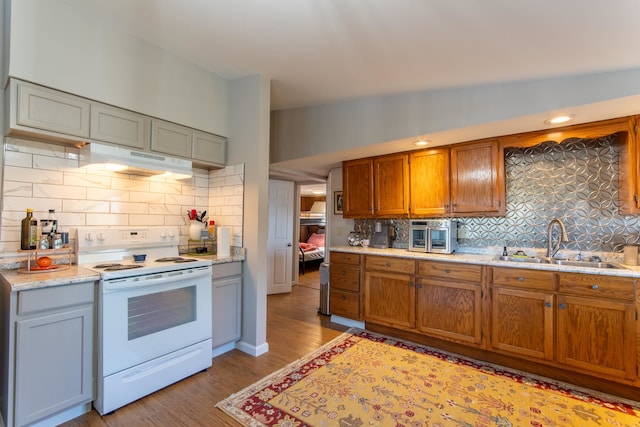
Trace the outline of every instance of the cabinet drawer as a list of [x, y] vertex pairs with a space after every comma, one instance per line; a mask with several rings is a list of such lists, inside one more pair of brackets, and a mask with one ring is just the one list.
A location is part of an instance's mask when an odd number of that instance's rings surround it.
[[27, 314], [40, 311], [68, 307], [76, 305], [93, 303], [94, 297], [94, 282], [83, 283], [51, 287], [22, 291], [18, 292], [17, 310], [19, 315]]
[[418, 275], [427, 276], [430, 278], [438, 278], [471, 282], [482, 282], [482, 266], [478, 265], [469, 265], [438, 262], [426, 261], [418, 261]]
[[357, 320], [360, 319], [360, 295], [357, 293], [344, 292], [331, 289], [330, 294], [330, 313], [343, 317]]
[[336, 263], [349, 264], [360, 265], [360, 255], [352, 253], [334, 252], [330, 252], [330, 264]]
[[509, 268], [492, 268], [492, 283], [494, 284], [531, 289], [553, 290], [555, 283], [555, 276], [553, 272], [529, 270], [525, 269]]
[[332, 289], [339, 289], [356, 292], [360, 292], [360, 270], [359, 266], [339, 264], [332, 264], [330, 266], [330, 285]]
[[415, 261], [410, 259], [396, 258], [392, 257], [370, 256], [365, 256], [365, 269], [376, 269], [391, 272], [396, 272], [414, 274], [415, 270]]
[[566, 294], [603, 297], [607, 298], [633, 301], [635, 292], [635, 279], [619, 277], [588, 274], [560, 273], [559, 278], [559, 291]]

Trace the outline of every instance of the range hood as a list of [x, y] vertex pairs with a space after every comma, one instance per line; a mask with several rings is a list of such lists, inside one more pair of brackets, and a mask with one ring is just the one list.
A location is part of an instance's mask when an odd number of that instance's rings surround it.
[[80, 167], [94, 168], [98, 169], [145, 176], [166, 175], [175, 179], [184, 179], [192, 176], [192, 162], [188, 160], [170, 157], [162, 154], [151, 153], [102, 144], [90, 143], [79, 149], [79, 161]]

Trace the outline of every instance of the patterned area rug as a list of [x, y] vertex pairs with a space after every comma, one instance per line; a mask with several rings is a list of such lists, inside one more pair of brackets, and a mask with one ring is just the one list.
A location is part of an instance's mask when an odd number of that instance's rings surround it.
[[315, 427], [412, 426], [640, 426], [640, 410], [637, 402], [630, 402], [584, 390], [499, 367], [459, 357], [416, 344], [357, 329], [352, 329], [313, 353], [220, 402], [216, 405], [246, 426]]

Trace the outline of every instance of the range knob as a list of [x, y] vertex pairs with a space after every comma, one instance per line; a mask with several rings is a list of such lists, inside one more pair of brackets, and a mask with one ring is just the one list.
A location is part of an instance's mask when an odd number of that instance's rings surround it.
[[159, 232], [161, 238], [164, 239], [165, 239], [167, 234], [165, 230], [161, 230], [160, 233]]
[[85, 236], [85, 240], [90, 242], [94, 240], [94, 237], [92, 233], [87, 233]]
[[100, 241], [104, 241], [105, 239], [105, 237], [103, 233], [98, 233], [97, 239]]

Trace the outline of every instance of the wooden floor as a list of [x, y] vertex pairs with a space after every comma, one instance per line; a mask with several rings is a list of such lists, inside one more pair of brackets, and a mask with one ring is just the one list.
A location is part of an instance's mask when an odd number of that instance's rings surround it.
[[339, 335], [348, 328], [330, 322], [328, 316], [318, 315], [317, 310], [319, 299], [319, 276], [317, 268], [310, 267], [290, 294], [272, 295], [268, 297], [267, 339], [270, 352], [256, 358], [236, 350], [214, 358], [212, 367], [206, 371], [195, 375], [117, 410], [110, 415], [100, 416], [95, 410], [64, 424], [68, 427], [95, 426], [238, 426], [239, 424], [214, 406], [219, 401], [303, 356]]

